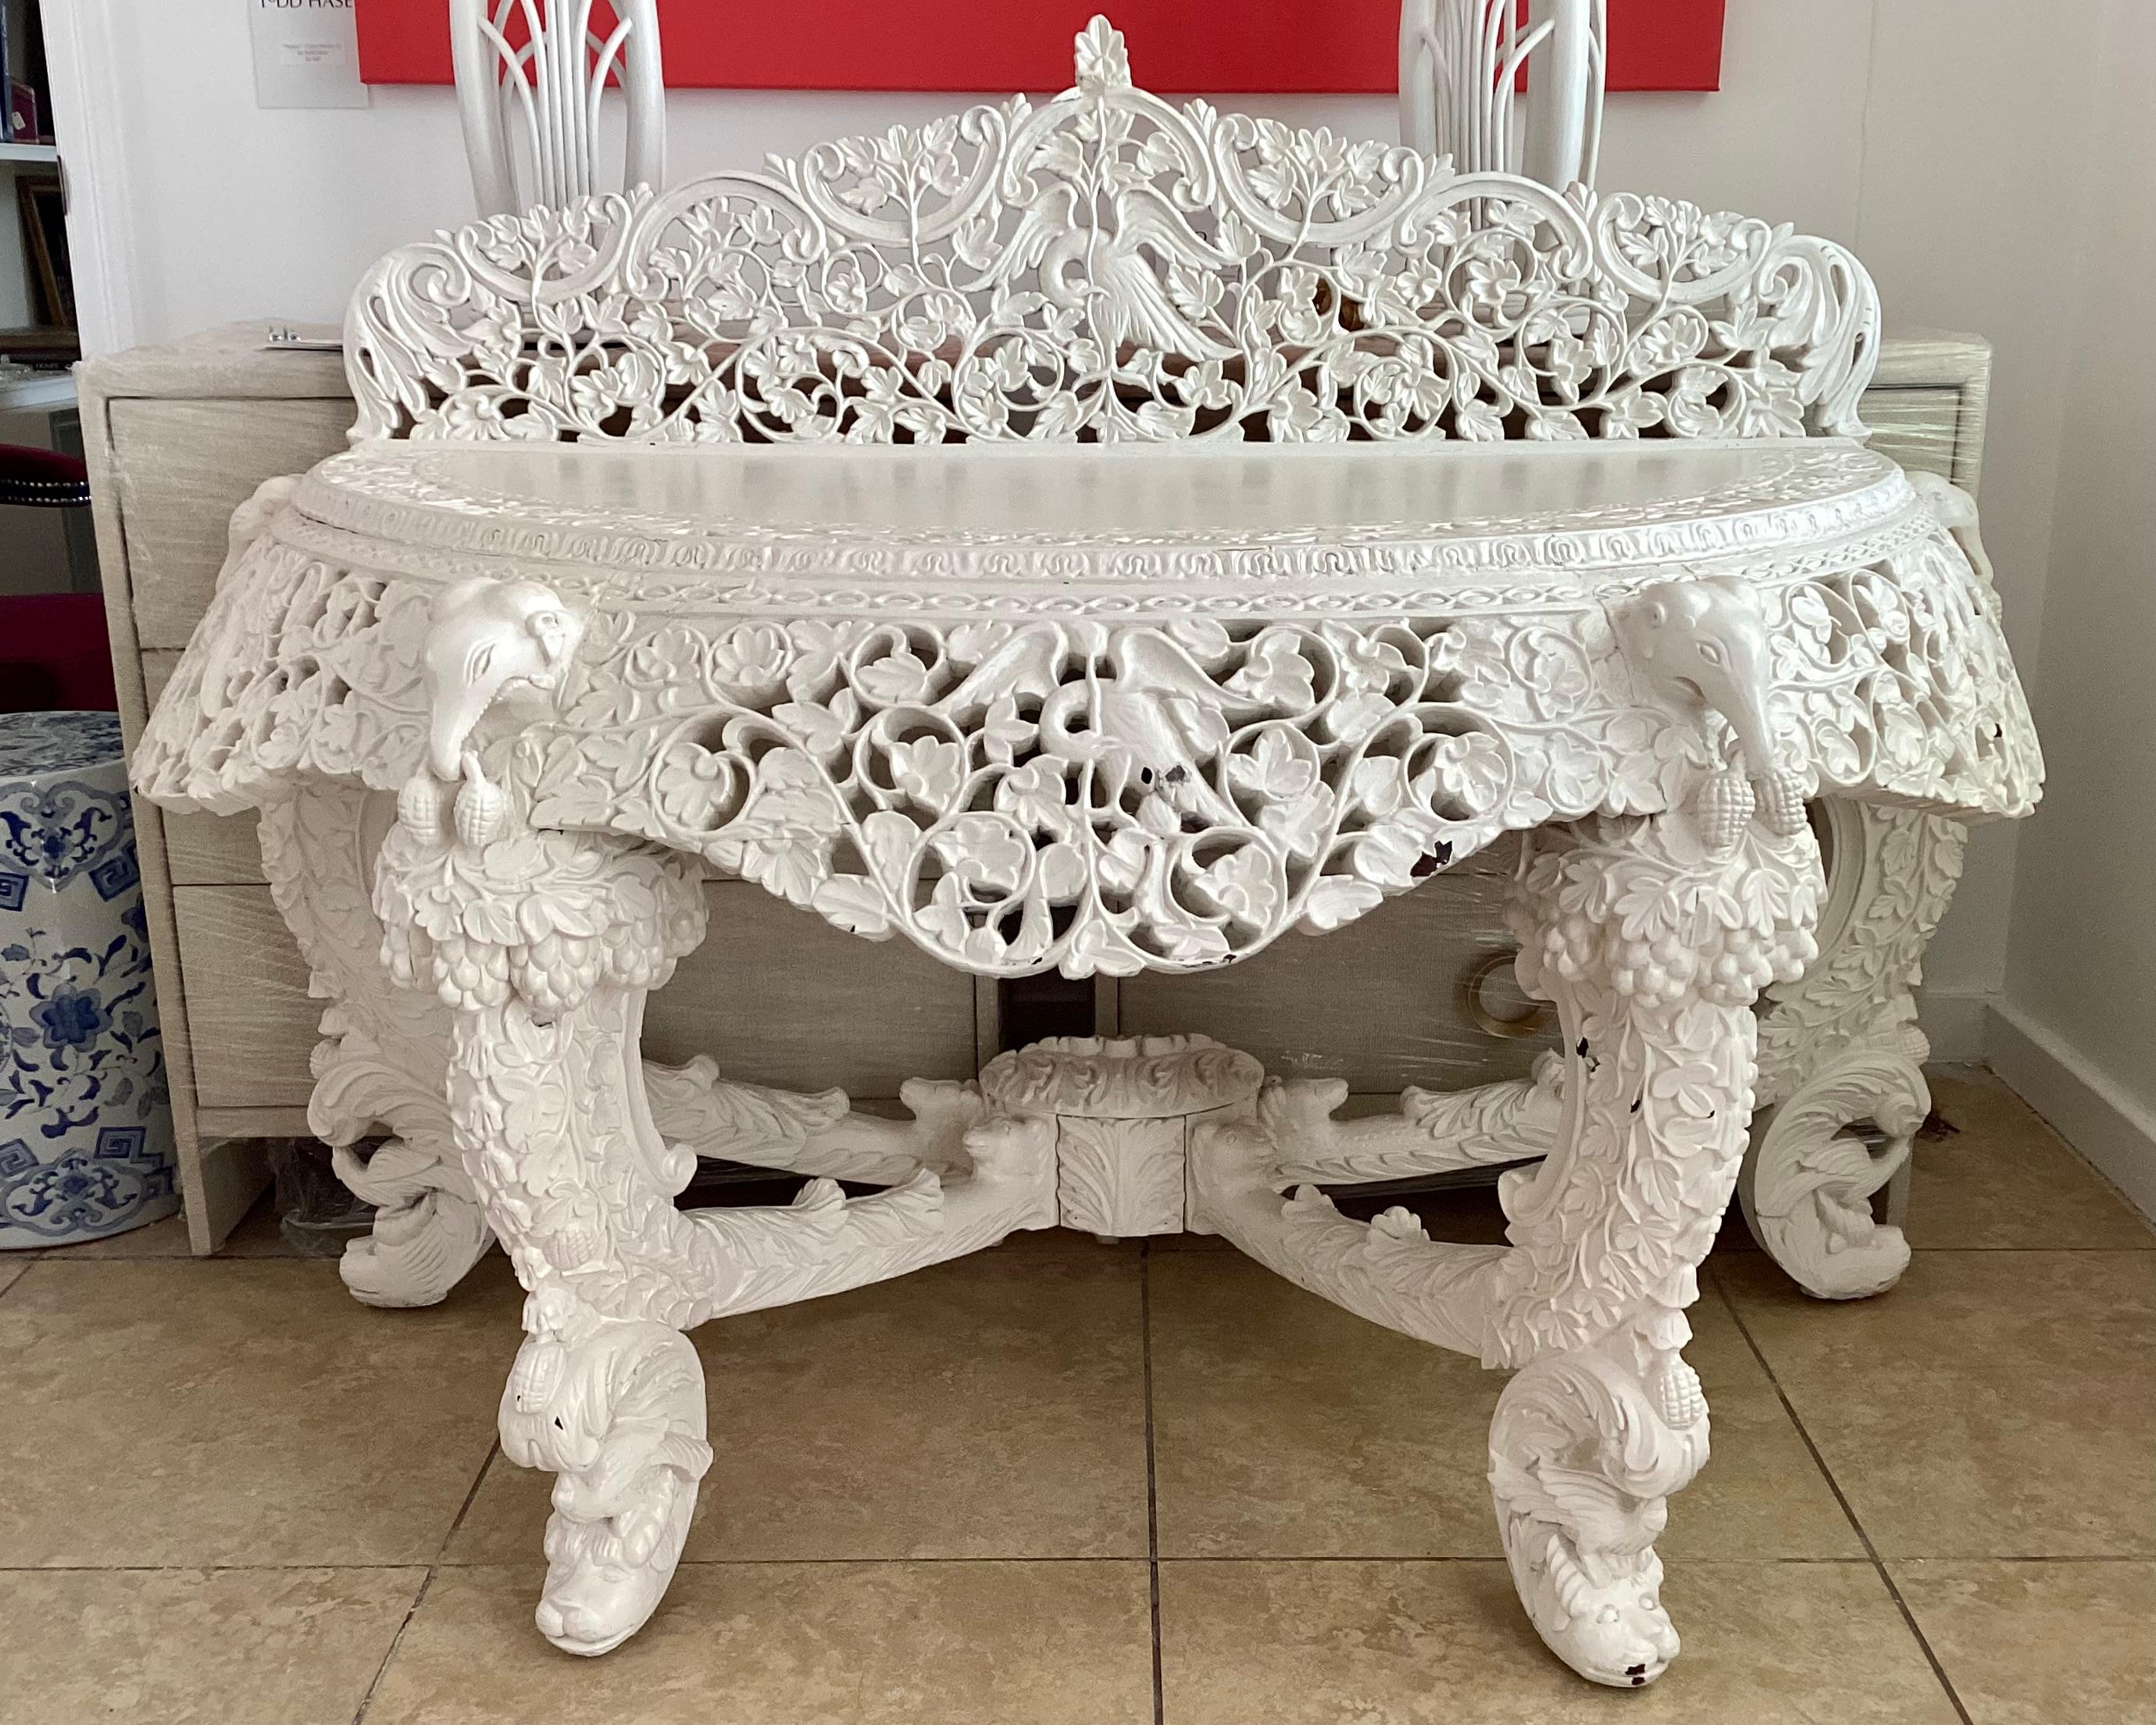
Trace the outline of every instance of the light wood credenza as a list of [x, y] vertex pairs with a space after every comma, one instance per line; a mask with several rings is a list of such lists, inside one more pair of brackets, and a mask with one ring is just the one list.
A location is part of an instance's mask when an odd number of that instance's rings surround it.
[[[122, 718], [131, 747], [210, 598], [226, 552], [228, 516], [265, 478], [302, 471], [341, 446], [354, 414], [339, 355], [264, 349], [263, 325], [241, 324], [86, 362], [77, 373]], [[1406, 1084], [1442, 1089], [1524, 1073], [1544, 1040], [1488, 1028], [1514, 1014], [1497, 905], [1512, 850], [1502, 845], [1322, 942], [1286, 940], [1229, 974], [1148, 975], [1094, 986], [1092, 1027], [1101, 1034], [1203, 1033], [1251, 1054], [1275, 1075], [1345, 1078], [1354, 1093], [1395, 1095]], [[304, 1133], [320, 1004], [308, 998], [308, 972], [270, 898], [252, 816], [170, 815], [137, 800], [140, 850], [192, 1245], [211, 1252], [258, 1195], [268, 1175], [264, 1139]], [[644, 1053], [667, 1063], [715, 1050], [727, 1076], [801, 1089], [839, 1083], [859, 1102], [893, 1102], [904, 1076], [968, 1078], [1001, 1046], [1004, 996], [899, 942], [858, 942], [747, 882], [711, 881], [711, 935], [653, 1004]], [[1981, 460], [1990, 362], [1989, 345], [1972, 337], [1922, 334], [1890, 339], [1864, 413], [1880, 448], [1908, 467], [1938, 473], [1974, 490]], [[1480, 977], [1481, 1012], [1467, 999]]]

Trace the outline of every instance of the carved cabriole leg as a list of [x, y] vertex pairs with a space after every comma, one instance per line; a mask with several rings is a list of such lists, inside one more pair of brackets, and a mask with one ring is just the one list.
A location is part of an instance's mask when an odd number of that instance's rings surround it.
[[[511, 1460], [557, 1473], [539, 1627], [557, 1645], [578, 1654], [603, 1654], [638, 1630], [655, 1607], [677, 1561], [708, 1452], [701, 1367], [680, 1332], [716, 1316], [834, 1292], [979, 1248], [1014, 1230], [1054, 1222], [1052, 1144], [1045, 1124], [993, 1117], [972, 1086], [916, 1086], [930, 1117], [886, 1126], [877, 1148], [914, 1142], [923, 1154], [888, 1191], [849, 1201], [831, 1179], [814, 1179], [789, 1208], [681, 1212], [672, 1203], [693, 1172], [694, 1152], [661, 1137], [648, 1105], [638, 1046], [644, 999], [702, 936], [701, 860], [609, 836], [521, 828], [510, 793], [487, 783], [472, 758], [462, 793], [423, 771], [406, 790], [377, 870], [375, 896], [391, 970], [400, 983], [434, 991], [449, 1009], [448, 1114], [464, 1165], [526, 1290], [526, 1340], [501, 1404], [501, 1440]], [[701, 1070], [677, 1081], [717, 1105], [816, 1101], [716, 1085]]]
[[1684, 813], [1650, 819], [1597, 819], [1533, 835], [1507, 915], [1523, 942], [1518, 972], [1529, 993], [1557, 1002], [1569, 1053], [1557, 1147], [1539, 1170], [1504, 1177], [1510, 1247], [1434, 1244], [1404, 1209], [1359, 1225], [1308, 1186], [1281, 1203], [1282, 1170], [1312, 1160], [1297, 1124], [1309, 1111], [1291, 1086], [1268, 1086], [1255, 1124], [1214, 1127], [1194, 1147], [1194, 1183], [1206, 1219], [1241, 1248], [1305, 1286], [1389, 1327], [1521, 1370], [1503, 1395], [1491, 1434], [1491, 1480], [1514, 1579], [1538, 1631], [1562, 1659], [1595, 1681], [1630, 1687], [1658, 1676], [1678, 1646], [1657, 1594], [1661, 1568], [1652, 1549], [1668, 1494], [1688, 1481], [1707, 1456], [1707, 1414], [1696, 1377], [1681, 1358], [1698, 1265], [1711, 1246], [1743, 1158], [1754, 1072], [1753, 1000], [1764, 985], [1801, 973], [1823, 893], [1816, 844], [1803, 828], [1778, 834], [1755, 822], [1719, 852], [1707, 820]]
[[1795, 983], [1812, 958], [1824, 887], [1818, 846], [1804, 821], [1802, 778], [1779, 757], [1769, 711], [1772, 655], [1756, 597], [1741, 582], [1709, 578], [1650, 584], [1612, 614], [1640, 695], [1697, 716], [1713, 760], [1682, 808], [1650, 818], [1599, 817], [1531, 836], [1507, 906], [1523, 988], [1558, 1005], [1568, 1060], [1556, 1147], [1538, 1170], [1502, 1178], [1509, 1247], [1434, 1244], [1404, 1208], [1361, 1227], [1307, 1185], [1281, 1204], [1281, 1169], [1312, 1164], [1310, 1098], [1279, 1086], [1261, 1094], [1255, 1125], [1217, 1127], [1193, 1148], [1196, 1207], [1220, 1233], [1293, 1280], [1376, 1321], [1521, 1371], [1502, 1395], [1491, 1431], [1490, 1476], [1512, 1574], [1537, 1630], [1558, 1656], [1593, 1681], [1626, 1687], [1652, 1681], [1677, 1651], [1653, 1548], [1670, 1493], [1690, 1481], [1707, 1455], [1707, 1413], [1697, 1377], [1681, 1358], [1697, 1266], [1711, 1246], [1741, 1167], [1753, 1099], [1758, 995], [1770, 984]]
[[[356, 1298], [379, 1307], [424, 1307], [440, 1301], [487, 1250], [494, 1240], [454, 1144], [444, 1089], [449, 1014], [433, 996], [396, 987], [381, 962], [381, 929], [370, 901], [367, 863], [388, 824], [388, 798], [350, 783], [309, 778], [261, 811], [259, 831], [264, 867], [274, 900], [311, 968], [310, 993], [328, 1002], [313, 1058], [309, 1129], [332, 1146], [336, 1172], [350, 1190], [377, 1208], [372, 1234], [348, 1244], [339, 1271]], [[351, 1147], [381, 1125], [396, 1134], [363, 1161]]]
[[[309, 778], [260, 813], [260, 848], [273, 897], [310, 967], [311, 993], [328, 1003], [314, 1056], [309, 1128], [331, 1145], [339, 1179], [377, 1210], [372, 1233], [348, 1245], [339, 1270], [356, 1298], [379, 1307], [415, 1307], [439, 1303], [490, 1247], [495, 1238], [455, 1146], [444, 1091], [449, 1015], [431, 992], [397, 987], [381, 960], [382, 926], [370, 901], [371, 860], [393, 817], [393, 798], [346, 782]], [[901, 1182], [922, 1165], [948, 1174], [969, 1166], [963, 1138], [983, 1117], [979, 1097], [968, 1086], [913, 1080], [901, 1092], [916, 1118], [901, 1122], [853, 1114], [842, 1091], [806, 1096], [721, 1080], [714, 1062], [701, 1056], [680, 1068], [646, 1067], [647, 1086], [660, 1136], [701, 1153], [774, 1168], [880, 1183]], [[352, 1147], [384, 1126], [394, 1135], [363, 1158]]]
[[[1893, 1286], [1907, 1265], [1910, 1251], [1899, 1228], [1874, 1222], [1870, 1199], [1902, 1168], [1932, 1101], [1921, 1068], [1929, 1052], [1912, 993], [1925, 948], [1948, 905], [1961, 870], [1967, 829], [1944, 816], [1831, 798], [1817, 805], [1826, 828], [1830, 884], [1819, 962], [1798, 982], [1773, 989], [1760, 1025], [1759, 1111], [1739, 1192], [1747, 1220], [1760, 1243], [1809, 1294], [1829, 1299], [1864, 1297]], [[1868, 1121], [1887, 1141], [1876, 1152], [1847, 1129]]]
[[[1827, 831], [1830, 901], [1822, 921], [1822, 960], [1797, 983], [1772, 991], [1760, 1030], [1760, 1111], [1738, 1195], [1753, 1235], [1799, 1286], [1818, 1298], [1861, 1298], [1894, 1286], [1910, 1255], [1900, 1228], [1873, 1222], [1870, 1199], [1905, 1168], [1915, 1133], [1932, 1106], [1921, 1067], [1929, 1053], [1912, 994], [1926, 949], [1961, 875], [1967, 829], [1946, 817], [1830, 797], [1815, 806]], [[1957, 538], [1987, 594], [1993, 583], [1974, 496], [1938, 476], [1914, 472], [1907, 477], [1938, 521]], [[1846, 1128], [1867, 1120], [1887, 1139], [1876, 1154]]]

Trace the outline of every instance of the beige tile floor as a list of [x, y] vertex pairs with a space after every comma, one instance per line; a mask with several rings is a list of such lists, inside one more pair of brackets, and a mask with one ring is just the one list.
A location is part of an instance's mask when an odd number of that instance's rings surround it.
[[[686, 1722], [717, 1725], [1381, 1725], [1678, 1721], [1708, 1725], [2156, 1725], [2156, 1237], [1995, 1080], [1949, 1070], [1934, 1086], [1953, 1133], [1918, 1149], [1907, 1278], [1880, 1300], [1835, 1307], [1802, 1299], [1733, 1225], [1707, 1270], [1692, 1353], [1715, 1405], [1714, 1461], [1674, 1506], [1663, 1549], [1686, 1653], [1654, 1690], [1624, 1696], [1581, 1685], [1540, 1649], [1512, 1599], [1481, 1478], [1495, 1377], [1350, 1318], [1203, 1240], [1111, 1250], [1068, 1235], [1038, 1237], [896, 1283], [704, 1329], [716, 1463], [672, 1593], [643, 1635], [603, 1661], [558, 1655], [531, 1628], [546, 1482], [506, 1465], [493, 1446], [494, 1405], [516, 1340], [517, 1293], [498, 1255], [434, 1312], [380, 1313], [351, 1302], [328, 1265], [286, 1257], [259, 1213], [221, 1261], [190, 1262], [177, 1223], [90, 1249], [0, 1259], [0, 1725]], [[1490, 1201], [1448, 1203], [1445, 1227], [1486, 1237]]]

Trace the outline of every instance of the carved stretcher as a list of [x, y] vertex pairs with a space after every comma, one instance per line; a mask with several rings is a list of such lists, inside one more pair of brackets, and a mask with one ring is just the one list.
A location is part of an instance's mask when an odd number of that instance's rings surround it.
[[[360, 418], [352, 449], [243, 509], [217, 599], [162, 700], [135, 764], [140, 788], [170, 808], [259, 809], [270, 881], [328, 999], [312, 1120], [341, 1145], [386, 1123], [396, 1137], [340, 1170], [383, 1214], [344, 1266], [357, 1295], [386, 1306], [438, 1300], [498, 1235], [531, 1296], [501, 1424], [508, 1455], [557, 1474], [539, 1627], [563, 1648], [602, 1654], [644, 1624], [668, 1584], [710, 1456], [695, 1324], [892, 1276], [1059, 1220], [1106, 1234], [1216, 1231], [1286, 1277], [1378, 1322], [1514, 1370], [1491, 1433], [1490, 1479], [1515, 1582], [1548, 1645], [1598, 1682], [1644, 1684], [1676, 1654], [1652, 1541], [1708, 1447], [1684, 1311], [1743, 1163], [1753, 1105], [1780, 1103], [1750, 1196], [1766, 1237], [1837, 1240], [1878, 1286], [1900, 1268], [1861, 1201], [1891, 1168], [1837, 1129], [1870, 1118], [1904, 1144], [1926, 1106], [1907, 983], [1936, 910], [1825, 877], [1807, 804], [1823, 809], [1839, 860], [1949, 885], [1961, 824], [2030, 809], [2041, 766], [1960, 496], [1867, 452], [1856, 417], [1878, 321], [1870, 281], [1838, 247], [1664, 201], [1594, 198], [1146, 95], [1096, 20], [1072, 89], [682, 187], [496, 219], [391, 255], [362, 284], [346, 332]], [[988, 976], [1195, 969], [1339, 927], [1511, 832], [1527, 834], [1510, 902], [1522, 984], [1558, 1008], [1565, 1051], [1532, 1078], [1337, 1121], [1338, 1086], [1267, 1081], [1248, 1057], [1197, 1040], [1045, 1045], [999, 1057], [975, 1083], [913, 1082], [904, 1122], [639, 1058], [643, 1001], [703, 933], [705, 872], [742, 875], [837, 925]], [[1317, 1188], [1543, 1156], [1503, 1180], [1509, 1245], [1432, 1242], [1404, 1209], [1352, 1222]], [[677, 1210], [698, 1152], [816, 1176], [786, 1209]]]

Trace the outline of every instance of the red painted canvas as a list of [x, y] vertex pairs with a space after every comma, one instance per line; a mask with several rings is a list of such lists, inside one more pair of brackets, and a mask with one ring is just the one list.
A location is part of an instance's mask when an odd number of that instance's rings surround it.
[[[683, 87], [783, 88], [1053, 92], [1070, 82], [1072, 39], [1093, 13], [1105, 9], [1128, 39], [1136, 79], [1158, 91], [1388, 93], [1397, 88], [1398, 0], [1116, 0], [1104, 9], [1101, 0], [940, 0], [927, 5], [891, 4], [890, 0], [791, 0], [759, 6], [728, 0], [660, 0], [668, 84]], [[1719, 87], [1724, 0], [1609, 0], [1612, 89], [1707, 90]], [[446, 0], [357, 0], [362, 76], [372, 84], [451, 82]]]

